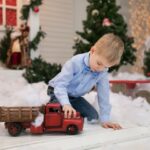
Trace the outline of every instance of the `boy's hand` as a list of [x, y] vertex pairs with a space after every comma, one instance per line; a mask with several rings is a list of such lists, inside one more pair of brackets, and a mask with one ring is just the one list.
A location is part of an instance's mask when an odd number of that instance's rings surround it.
[[104, 122], [103, 124], [102, 122], [102, 127], [107, 128], [113, 128], [114, 130], [118, 130], [123, 128], [119, 125], [120, 124], [108, 122]]
[[72, 114], [75, 119], [76, 115], [76, 111], [71, 105], [67, 104], [65, 105], [63, 105], [64, 117], [67, 118], [71, 118]]

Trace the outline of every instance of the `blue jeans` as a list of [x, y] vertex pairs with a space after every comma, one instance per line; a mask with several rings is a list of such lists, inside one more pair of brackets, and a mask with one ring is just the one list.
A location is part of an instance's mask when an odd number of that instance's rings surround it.
[[87, 117], [87, 120], [90, 121], [94, 119], [98, 120], [98, 114], [94, 107], [89, 103], [82, 97], [78, 97], [76, 98], [72, 98], [74, 99], [69, 98], [71, 104], [76, 111], [80, 112], [81, 116], [86, 117]]
[[[81, 116], [83, 117], [87, 117], [87, 120], [90, 121], [94, 119], [98, 120], [98, 114], [94, 107], [89, 103], [82, 97], [76, 97], [78, 98], [74, 97], [69, 97], [70, 102], [72, 106], [76, 111], [80, 112]], [[59, 102], [55, 96], [53, 92], [50, 94], [48, 95], [52, 97], [51, 98], [50, 102]]]

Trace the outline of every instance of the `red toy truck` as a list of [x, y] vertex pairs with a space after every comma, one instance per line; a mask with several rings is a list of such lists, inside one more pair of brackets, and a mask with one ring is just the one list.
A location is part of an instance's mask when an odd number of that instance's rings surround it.
[[[74, 135], [83, 130], [83, 125], [84, 121], [79, 112], [77, 112], [76, 118], [64, 118], [64, 113], [63, 113], [61, 105], [58, 103], [49, 103], [45, 106], [41, 107], [0, 107], [0, 122], [5, 122], [5, 126], [11, 136], [18, 136], [23, 130], [30, 129], [30, 132], [33, 134], [41, 134], [45, 132], [49, 132], [56, 131], [65, 132], [68, 134]], [[38, 116], [39, 112], [41, 112], [44, 114], [44, 118], [43, 123], [39, 126], [37, 127], [33, 126], [32, 122], [34, 121], [37, 116]]]

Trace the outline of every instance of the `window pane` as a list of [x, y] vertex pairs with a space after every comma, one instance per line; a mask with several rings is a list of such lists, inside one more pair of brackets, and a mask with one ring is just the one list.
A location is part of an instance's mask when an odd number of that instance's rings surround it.
[[0, 8], [0, 24], [1, 26], [3, 22], [1, 21], [3, 20], [2, 17], [2, 8]]
[[16, 26], [17, 24], [17, 17], [16, 10], [12, 9], [6, 9], [6, 25]]
[[6, 0], [6, 5], [16, 6], [16, 0]]

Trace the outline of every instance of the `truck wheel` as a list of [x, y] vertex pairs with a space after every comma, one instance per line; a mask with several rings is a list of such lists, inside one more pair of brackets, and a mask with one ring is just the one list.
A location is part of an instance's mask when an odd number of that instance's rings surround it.
[[78, 133], [78, 127], [75, 125], [69, 125], [67, 128], [67, 132], [66, 130], [67, 134], [72, 135], [74, 135]]
[[16, 136], [20, 135], [21, 131], [22, 131], [22, 127], [21, 124], [17, 123], [9, 123], [8, 128], [8, 133], [12, 136]]

